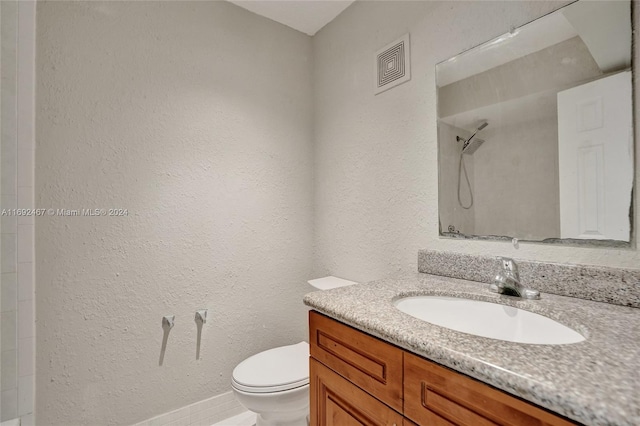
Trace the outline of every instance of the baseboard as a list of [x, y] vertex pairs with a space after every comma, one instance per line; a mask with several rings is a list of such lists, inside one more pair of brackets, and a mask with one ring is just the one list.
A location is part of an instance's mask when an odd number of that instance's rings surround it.
[[218, 422], [246, 411], [246, 409], [238, 402], [233, 393], [230, 391], [213, 397], [149, 419], [132, 426], [210, 426]]

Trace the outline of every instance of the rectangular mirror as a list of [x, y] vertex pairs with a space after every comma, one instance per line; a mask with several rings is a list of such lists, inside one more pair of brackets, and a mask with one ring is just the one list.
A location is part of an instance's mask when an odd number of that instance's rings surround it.
[[629, 246], [632, 227], [632, 195], [634, 175], [634, 161], [631, 52], [632, 54], [631, 1], [589, 1], [581, 0], [452, 58], [437, 65], [439, 197], [440, 236], [505, 239]]

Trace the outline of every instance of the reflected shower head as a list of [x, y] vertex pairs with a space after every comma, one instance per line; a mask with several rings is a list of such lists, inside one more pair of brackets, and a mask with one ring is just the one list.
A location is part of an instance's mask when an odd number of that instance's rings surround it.
[[488, 122], [484, 120], [477, 128], [473, 135], [467, 139], [457, 136], [456, 139], [458, 142], [462, 141], [464, 142], [462, 150], [462, 153], [473, 154], [479, 147], [485, 141], [478, 138], [474, 139], [477, 133], [483, 129], [488, 126]]
[[484, 142], [485, 141], [479, 138], [474, 138], [472, 141], [471, 139], [464, 144], [463, 148], [462, 153], [472, 155]]

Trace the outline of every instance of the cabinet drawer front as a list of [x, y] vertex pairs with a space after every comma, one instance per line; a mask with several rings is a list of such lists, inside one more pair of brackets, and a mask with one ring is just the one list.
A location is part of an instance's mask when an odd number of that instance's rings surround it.
[[310, 325], [310, 348], [311, 356], [338, 373], [399, 412], [402, 411], [402, 395], [403, 351], [366, 334], [312, 311], [309, 315]]
[[427, 409], [425, 409], [423, 413], [423, 419], [421, 425], [414, 423], [405, 417], [404, 420], [404, 426], [457, 426], [453, 423], [452, 423]]
[[508, 395], [489, 386], [414, 355], [405, 352], [404, 365], [404, 392], [405, 396], [404, 415], [419, 424], [429, 424], [429, 418], [434, 413], [455, 424], [472, 426], [489, 425], [566, 426], [575, 424], [560, 417]]
[[310, 422], [311, 426], [403, 426], [403, 417], [396, 412], [314, 359], [310, 357], [310, 383], [311, 413]]

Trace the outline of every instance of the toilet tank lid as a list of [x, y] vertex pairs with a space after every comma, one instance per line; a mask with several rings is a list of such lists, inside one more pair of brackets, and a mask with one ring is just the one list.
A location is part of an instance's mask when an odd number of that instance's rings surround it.
[[247, 387], [256, 388], [268, 388], [307, 381], [309, 377], [309, 344], [306, 342], [302, 342], [292, 345], [279, 347], [261, 352], [246, 359], [236, 366], [232, 375], [233, 379], [236, 383]]

